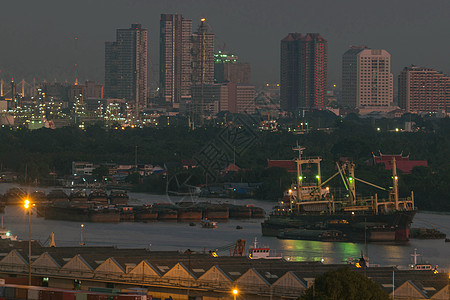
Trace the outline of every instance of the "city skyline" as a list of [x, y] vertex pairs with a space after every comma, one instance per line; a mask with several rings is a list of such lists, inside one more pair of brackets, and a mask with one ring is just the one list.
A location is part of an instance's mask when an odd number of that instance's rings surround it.
[[[75, 77], [74, 63], [78, 63], [78, 74], [81, 81], [86, 79], [103, 82], [103, 41], [112, 40], [114, 29], [123, 28], [137, 22], [149, 30], [150, 74], [150, 85], [155, 87], [158, 80], [159, 59], [159, 14], [179, 12], [197, 24], [201, 17], [206, 17], [216, 36], [217, 44], [221, 48], [226, 42], [226, 49], [238, 54], [242, 60], [250, 63], [254, 72], [252, 83], [279, 82], [279, 40], [289, 32], [318, 32], [327, 38], [329, 49], [329, 83], [340, 85], [341, 70], [340, 58], [350, 45], [365, 45], [369, 47], [386, 49], [392, 56], [392, 72], [396, 77], [404, 67], [412, 64], [433, 68], [447, 74], [450, 72], [450, 63], [445, 55], [450, 48], [450, 41], [442, 38], [450, 24], [445, 12], [450, 9], [448, 1], [434, 1], [433, 6], [424, 8], [425, 1], [363, 3], [348, 1], [344, 4], [327, 1], [316, 3], [288, 1], [278, 4], [267, 1], [248, 1], [239, 4], [238, 11], [232, 3], [200, 1], [196, 7], [178, 0], [167, 3], [135, 1], [124, 3], [120, 1], [97, 1], [87, 6], [87, 1], [82, 0], [74, 4], [62, 5], [52, 0], [47, 0], [36, 4], [31, 2], [27, 5], [20, 22], [14, 19], [13, 14], [6, 15], [1, 21], [0, 35], [6, 47], [1, 49], [0, 77], [5, 80], [16, 78], [47, 80], [72, 81]], [[20, 9], [17, 3], [5, 3], [5, 10], [15, 11]], [[417, 43], [417, 37], [433, 39], [432, 47], [427, 43]], [[302, 18], [294, 17], [299, 10], [318, 13], [305, 14]], [[79, 19], [80, 7], [90, 7], [83, 11], [83, 23]], [[74, 42], [75, 35], [79, 39]]]

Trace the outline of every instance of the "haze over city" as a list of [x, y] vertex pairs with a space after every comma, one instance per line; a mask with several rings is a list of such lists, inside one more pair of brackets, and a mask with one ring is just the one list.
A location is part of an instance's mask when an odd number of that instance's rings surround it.
[[[447, 58], [450, 48], [450, 41], [448, 37], [450, 1], [351, 1], [174, 1], [85, 1], [64, 2], [53, 0], [38, 1], [11, 1], [2, 3], [3, 16], [0, 20], [0, 34], [3, 46], [0, 50], [0, 77], [8, 81], [11, 77], [52, 81], [75, 80], [74, 65], [77, 60], [79, 78], [104, 82], [104, 42], [114, 40], [116, 28], [126, 28], [132, 23], [141, 23], [149, 32], [149, 82], [152, 87], [157, 86], [159, 65], [159, 22], [161, 13], [179, 13], [193, 20], [193, 27], [197, 28], [201, 17], [205, 17], [216, 37], [216, 49], [225, 47], [239, 56], [240, 61], [250, 62], [252, 69], [252, 83], [279, 82], [280, 41], [289, 32], [319, 32], [328, 42], [328, 84], [340, 84], [342, 55], [350, 45], [365, 45], [369, 47], [388, 50], [392, 57], [392, 71], [395, 77], [402, 68], [412, 64], [434, 68], [445, 73], [450, 73], [450, 62]], [[76, 46], [74, 36], [79, 38]]]

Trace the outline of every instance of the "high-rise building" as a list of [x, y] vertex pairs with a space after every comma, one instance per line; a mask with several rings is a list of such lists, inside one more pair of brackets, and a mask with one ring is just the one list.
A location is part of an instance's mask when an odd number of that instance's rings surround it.
[[207, 105], [203, 92], [204, 90], [204, 85], [213, 84], [214, 82], [214, 34], [208, 31], [208, 27], [204, 18], [203, 17], [197, 31], [192, 34], [192, 80], [192, 85], [199, 85], [201, 88], [200, 97], [192, 97], [192, 100], [189, 113], [194, 121], [195, 122], [203, 122], [204, 117], [208, 114]]
[[410, 66], [403, 69], [398, 78], [398, 105], [402, 108], [410, 112], [434, 112], [440, 110], [447, 110], [450, 106], [450, 77], [443, 74], [433, 69], [414, 66]]
[[174, 107], [178, 109], [181, 99], [189, 99], [191, 94], [192, 74], [192, 20], [184, 19], [182, 15], [176, 14], [161, 14], [160, 25], [160, 93], [161, 97], [165, 102], [169, 103]]
[[249, 63], [242, 63], [238, 62], [238, 56], [234, 54], [220, 51], [214, 55], [214, 74], [215, 82], [220, 83], [227, 82], [231, 82], [239, 84], [250, 84], [251, 69]]
[[143, 29], [140, 24], [132, 24], [129, 29], [116, 29], [116, 42], [105, 42], [105, 98], [125, 99], [129, 101], [136, 114], [147, 105], [148, 62], [147, 41], [147, 29]]
[[391, 72], [391, 56], [386, 50], [378, 49], [370, 49], [364, 46], [352, 46], [349, 50], [344, 53], [342, 61], [342, 104], [347, 107], [352, 108], [357, 108], [361, 110], [385, 110], [390, 108], [393, 103], [393, 76]]
[[309, 33], [304, 36], [299, 33], [291, 33], [281, 40], [280, 90], [281, 98], [281, 108], [284, 110], [294, 112], [302, 108], [323, 108], [325, 103], [327, 83], [327, 41], [317, 33]]
[[206, 21], [203, 17], [199, 26], [197, 32], [192, 34], [192, 66], [193, 64], [192, 82], [195, 84], [201, 83], [206, 84], [210, 84], [214, 83], [214, 41], [215, 37], [213, 32], [208, 32], [208, 26], [206, 25]]

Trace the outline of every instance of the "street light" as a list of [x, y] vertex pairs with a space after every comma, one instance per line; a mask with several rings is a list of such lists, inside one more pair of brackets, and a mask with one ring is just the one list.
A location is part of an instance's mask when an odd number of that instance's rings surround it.
[[236, 288], [232, 290], [233, 296], [234, 296], [234, 300], [236, 300], [236, 296], [237, 296], [239, 292]]
[[84, 224], [81, 224], [80, 239], [80, 246], [84, 246], [83, 238], [83, 234]]
[[31, 286], [31, 203], [29, 199], [25, 199], [24, 204], [24, 208], [29, 211], [28, 212], [29, 237], [28, 250], [28, 269], [29, 273], [28, 280], [28, 285]]

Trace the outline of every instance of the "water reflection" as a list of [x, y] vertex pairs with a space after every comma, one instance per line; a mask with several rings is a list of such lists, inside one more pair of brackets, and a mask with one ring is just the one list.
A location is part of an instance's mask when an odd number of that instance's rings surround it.
[[[84, 233], [84, 242], [90, 246], [103, 246], [116, 245], [120, 247], [142, 247], [154, 250], [178, 250], [183, 251], [188, 248], [198, 251], [214, 249], [235, 243], [237, 239], [247, 239], [247, 247], [257, 238], [260, 244], [268, 246], [277, 253], [297, 261], [319, 261], [323, 258], [325, 263], [343, 263], [348, 257], [355, 258], [359, 257], [362, 250], [366, 248], [364, 244], [357, 243], [327, 242], [292, 240], [282, 240], [272, 237], [265, 237], [261, 235], [261, 220], [231, 220], [225, 223], [219, 223], [219, 227], [215, 229], [205, 229], [198, 226], [191, 227], [188, 223], [169, 223], [165, 222], [145, 223], [120, 223], [116, 224], [90, 223], [85, 224]], [[422, 256], [419, 261], [429, 262], [443, 268], [450, 269], [450, 260], [448, 256], [450, 245], [442, 240], [411, 240], [407, 245], [368, 244], [368, 253], [371, 264], [407, 266], [411, 261], [411, 255], [416, 247]], [[45, 220], [32, 215], [32, 238], [45, 242], [51, 233], [55, 232], [57, 246], [77, 246], [80, 241], [80, 222]], [[19, 207], [7, 207], [5, 215], [5, 226], [20, 238], [26, 239], [28, 235], [28, 218], [25, 211]], [[450, 215], [444, 215], [425, 213], [418, 213], [416, 218], [421, 222], [417, 224], [433, 224], [450, 236]], [[130, 193], [130, 196], [140, 203], [164, 202], [166, 197], [162, 196]], [[272, 203], [250, 200], [228, 200], [240, 204], [253, 204], [270, 210]], [[228, 249], [223, 251], [220, 255], [230, 255]], [[244, 228], [240, 230], [235, 230], [238, 225]]]

